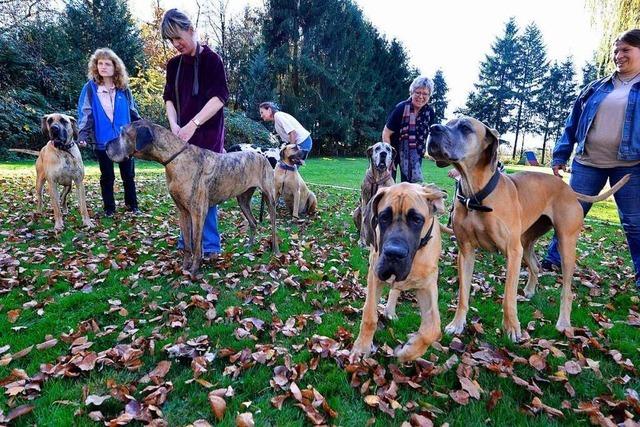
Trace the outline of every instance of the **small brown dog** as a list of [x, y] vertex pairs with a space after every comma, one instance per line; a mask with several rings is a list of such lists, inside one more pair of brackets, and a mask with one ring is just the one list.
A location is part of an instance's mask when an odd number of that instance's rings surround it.
[[[36, 163], [36, 188], [37, 212], [42, 212], [42, 195], [44, 183], [46, 182], [50, 197], [55, 220], [54, 230], [59, 233], [63, 228], [63, 214], [67, 214], [67, 197], [74, 182], [76, 186], [79, 207], [83, 223], [86, 227], [93, 227], [93, 223], [88, 214], [84, 184], [84, 166], [79, 149], [75, 142], [78, 136], [78, 132], [76, 119], [64, 114], [54, 113], [43, 116], [41, 122], [42, 132], [48, 140], [47, 144], [38, 152], [33, 150], [11, 149], [10, 151], [19, 152], [38, 156]], [[57, 188], [58, 184], [64, 186], [61, 196]]]
[[280, 160], [275, 169], [275, 174], [276, 200], [282, 196], [289, 211], [296, 220], [302, 214], [312, 215], [317, 211], [317, 200], [315, 194], [309, 189], [296, 168], [304, 163], [304, 154], [296, 144], [288, 144], [280, 150]]
[[444, 201], [446, 194], [434, 185], [425, 185], [403, 183], [380, 189], [367, 205], [365, 212], [364, 226], [369, 228], [372, 241], [368, 242], [371, 248], [367, 281], [367, 293], [359, 335], [353, 346], [352, 354], [354, 358], [369, 354], [378, 320], [377, 307], [385, 281], [391, 285], [392, 290], [406, 290], [415, 289], [421, 313], [421, 323], [419, 329], [396, 354], [399, 360], [404, 362], [418, 358], [425, 352], [429, 345], [441, 337], [437, 287], [438, 271], [438, 262], [441, 250], [441, 237], [439, 224], [436, 216], [445, 212]]

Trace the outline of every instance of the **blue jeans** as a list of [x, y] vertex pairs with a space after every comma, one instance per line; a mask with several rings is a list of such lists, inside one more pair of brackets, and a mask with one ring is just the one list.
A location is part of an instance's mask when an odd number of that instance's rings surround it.
[[[570, 185], [576, 192], [590, 196], [599, 194], [608, 180], [611, 186], [615, 185], [625, 174], [631, 173], [631, 179], [614, 195], [621, 223], [625, 233], [635, 272], [635, 281], [640, 282], [640, 165], [629, 167], [599, 168], [583, 165], [574, 160], [572, 164], [572, 172], [570, 180]], [[556, 265], [560, 265], [560, 255], [557, 248], [558, 242], [554, 234], [545, 259]], [[591, 207], [591, 203], [580, 202], [583, 208], [585, 217]]]
[[300, 148], [304, 155], [304, 156], [305, 161], [307, 157], [312, 148], [313, 144], [311, 136], [310, 136], [305, 139], [305, 140], [301, 142], [298, 146]]
[[[214, 205], [209, 208], [203, 227], [202, 244], [202, 250], [203, 254], [216, 253], [221, 253], [221, 242], [217, 224], [217, 205]], [[184, 240], [181, 232], [178, 241], [178, 249], [184, 249]]]

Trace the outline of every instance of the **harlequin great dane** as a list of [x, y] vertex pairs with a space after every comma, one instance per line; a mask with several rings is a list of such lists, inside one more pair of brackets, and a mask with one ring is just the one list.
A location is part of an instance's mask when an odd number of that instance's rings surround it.
[[434, 185], [425, 185], [402, 183], [380, 189], [365, 208], [363, 226], [370, 229], [367, 235], [371, 236], [368, 274], [367, 279], [367, 294], [359, 334], [352, 350], [352, 358], [367, 355], [370, 351], [377, 324], [377, 307], [384, 283], [390, 284], [392, 289], [397, 291], [415, 289], [421, 313], [421, 323], [419, 329], [397, 353], [399, 361], [412, 360], [422, 355], [431, 343], [439, 339], [441, 335], [437, 285], [438, 273], [438, 262], [441, 250], [441, 236], [436, 215], [443, 213], [446, 194]]
[[275, 193], [273, 171], [266, 158], [255, 152], [216, 153], [184, 142], [168, 130], [160, 126], [145, 120], [139, 120], [123, 128], [118, 139], [110, 142], [107, 146], [107, 155], [114, 161], [119, 162], [130, 156], [161, 163], [165, 168], [168, 190], [178, 209], [180, 216], [180, 226], [184, 241], [183, 267], [194, 274], [198, 271], [202, 260], [202, 233], [204, 222], [209, 206], [218, 204], [233, 197], [237, 198], [238, 204], [249, 225], [248, 241], [247, 245], [253, 245], [257, 222], [251, 213], [250, 201], [255, 189], [259, 188], [267, 201], [272, 227], [272, 247], [274, 255], [279, 254], [276, 232]]
[[[76, 143], [78, 132], [76, 119], [68, 115], [57, 113], [53, 113], [41, 117], [41, 128], [43, 133], [48, 140], [47, 144], [39, 151], [18, 149], [9, 150], [38, 156], [36, 163], [36, 212], [42, 212], [42, 196], [44, 184], [46, 181], [54, 216], [54, 229], [57, 233], [63, 229], [63, 214], [67, 214], [67, 198], [73, 183], [76, 186], [79, 208], [84, 226], [93, 227], [93, 223], [89, 216], [86, 203], [85, 187], [83, 183], [84, 175], [84, 166], [80, 152]], [[58, 192], [57, 185], [61, 185], [63, 189], [62, 194]]]
[[445, 328], [446, 333], [461, 333], [464, 327], [469, 306], [469, 293], [475, 258], [475, 249], [479, 247], [502, 252], [508, 258], [503, 303], [503, 328], [513, 341], [521, 340], [521, 331], [516, 302], [518, 281], [522, 259], [527, 264], [529, 274], [527, 284], [524, 290], [525, 296], [530, 297], [535, 293], [539, 269], [534, 250], [534, 241], [553, 227], [558, 238], [561, 257], [563, 282], [561, 294], [560, 312], [556, 327], [560, 332], [571, 328], [570, 318], [572, 299], [571, 283], [575, 267], [575, 254], [576, 242], [583, 225], [583, 213], [579, 200], [591, 203], [606, 199], [628, 181], [628, 175], [608, 191], [598, 196], [588, 196], [576, 193], [561, 179], [552, 175], [535, 172], [523, 172], [511, 175], [502, 174], [497, 168], [497, 161], [499, 138], [498, 133], [474, 118], [462, 117], [451, 121], [445, 125], [432, 125], [427, 145], [427, 152], [441, 168], [450, 164], [460, 172], [461, 177], [453, 214], [453, 229], [459, 246], [458, 265], [459, 286], [458, 305], [454, 318]]

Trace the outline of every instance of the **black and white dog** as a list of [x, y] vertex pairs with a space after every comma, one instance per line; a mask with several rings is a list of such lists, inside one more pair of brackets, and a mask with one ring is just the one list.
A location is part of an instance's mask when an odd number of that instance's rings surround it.
[[280, 148], [270, 147], [272, 148], [266, 148], [253, 144], [242, 143], [240, 144], [235, 144], [231, 146], [227, 149], [227, 153], [228, 152], [251, 151], [259, 153], [265, 156], [273, 168], [275, 168], [277, 163], [280, 158]]

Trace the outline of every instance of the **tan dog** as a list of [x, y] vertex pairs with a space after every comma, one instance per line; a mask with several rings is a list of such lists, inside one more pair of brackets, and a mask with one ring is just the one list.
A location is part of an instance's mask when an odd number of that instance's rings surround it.
[[298, 166], [304, 164], [303, 153], [296, 144], [288, 144], [280, 150], [280, 161], [275, 169], [276, 201], [282, 196], [288, 209], [292, 214], [293, 218], [299, 218], [299, 215], [304, 214], [312, 215], [316, 212], [317, 206], [317, 200], [315, 194], [309, 190], [306, 184], [297, 170]]
[[352, 358], [370, 353], [373, 338], [377, 325], [377, 307], [385, 281], [391, 285], [392, 290], [404, 290], [415, 289], [421, 313], [421, 324], [418, 331], [396, 354], [400, 361], [412, 360], [423, 355], [429, 345], [441, 337], [437, 287], [438, 271], [438, 262], [441, 250], [441, 236], [436, 215], [445, 212], [443, 200], [447, 195], [434, 185], [422, 186], [418, 184], [403, 183], [380, 189], [367, 206], [365, 210], [365, 226], [371, 228], [371, 248], [367, 281], [367, 293], [359, 335], [352, 348]]
[[583, 224], [583, 212], [578, 200], [592, 203], [607, 198], [627, 182], [628, 177], [624, 178], [610, 190], [598, 196], [587, 196], [576, 193], [560, 179], [552, 175], [534, 172], [524, 172], [506, 176], [497, 171], [498, 133], [479, 121], [468, 116], [450, 121], [445, 125], [435, 125], [431, 127], [427, 150], [441, 168], [451, 163], [461, 174], [460, 186], [454, 208], [453, 225], [459, 248], [458, 263], [459, 285], [458, 306], [453, 320], [444, 328], [447, 333], [459, 333], [463, 331], [469, 306], [469, 294], [475, 258], [475, 249], [479, 247], [502, 252], [507, 257], [507, 267], [503, 305], [503, 328], [514, 342], [522, 337], [516, 302], [518, 281], [522, 259], [527, 264], [529, 275], [524, 294], [529, 298], [535, 293], [539, 269], [534, 249], [536, 239], [553, 227], [558, 238], [562, 262], [563, 287], [561, 295], [560, 312], [556, 327], [561, 332], [571, 327], [570, 318], [572, 299], [571, 283], [575, 267], [575, 249], [577, 240]]
[[249, 225], [248, 241], [247, 245], [253, 245], [257, 222], [251, 213], [250, 204], [251, 198], [256, 188], [260, 189], [268, 205], [272, 230], [272, 247], [274, 255], [279, 254], [276, 232], [275, 195], [273, 170], [265, 157], [255, 152], [239, 152], [220, 154], [184, 142], [165, 128], [145, 120], [140, 120], [125, 127], [121, 132], [119, 139], [110, 142], [106, 147], [107, 154], [113, 161], [120, 162], [130, 156], [161, 163], [165, 168], [168, 190], [178, 209], [180, 216], [180, 226], [184, 241], [184, 249], [183, 267], [194, 274], [198, 271], [202, 260], [202, 231], [209, 206], [218, 204], [233, 197], [237, 198], [238, 204]]
[[359, 240], [359, 245], [364, 246], [367, 239], [364, 235], [365, 229], [362, 225], [362, 211], [367, 205], [370, 199], [377, 193], [378, 189], [393, 185], [394, 181], [389, 170], [393, 161], [395, 151], [391, 145], [383, 142], [379, 142], [367, 148], [366, 153], [369, 160], [369, 167], [366, 172], [364, 179], [361, 185], [361, 194], [359, 202], [352, 214], [353, 220], [360, 235]]
[[[36, 206], [37, 212], [42, 212], [42, 195], [44, 183], [46, 182], [50, 196], [55, 222], [54, 229], [57, 233], [63, 229], [63, 214], [67, 214], [67, 197], [74, 182], [76, 186], [79, 207], [83, 223], [86, 227], [93, 227], [93, 223], [88, 214], [84, 184], [84, 166], [79, 149], [75, 142], [78, 137], [78, 132], [76, 119], [64, 114], [54, 113], [43, 116], [41, 122], [42, 132], [49, 141], [39, 152], [31, 150], [15, 149], [9, 150], [38, 156], [36, 163]], [[63, 190], [61, 196], [56, 185], [63, 185]]]

